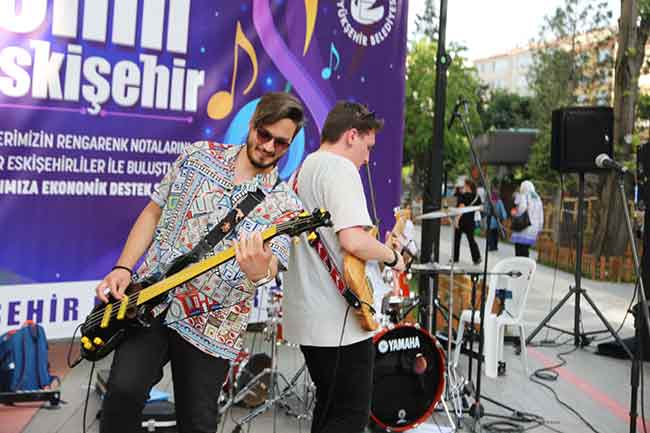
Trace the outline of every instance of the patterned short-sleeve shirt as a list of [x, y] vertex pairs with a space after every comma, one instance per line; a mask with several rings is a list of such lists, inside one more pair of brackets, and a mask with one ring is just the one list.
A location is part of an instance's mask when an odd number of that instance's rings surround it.
[[[265, 174], [259, 174], [247, 183], [234, 185], [234, 166], [237, 155], [245, 146], [233, 146], [203, 141], [188, 147], [173, 164], [150, 198], [163, 209], [152, 243], [138, 272], [139, 277], [163, 275], [167, 266], [177, 257], [188, 252], [250, 192], [261, 188], [267, 197], [252, 210], [230, 235], [226, 236], [214, 249], [214, 254], [227, 249], [242, 231], [249, 233], [262, 230], [268, 226], [286, 221], [302, 209], [299, 199], [285, 182], [278, 182], [278, 169]], [[242, 335], [246, 328], [254, 294], [249, 285], [245, 285], [245, 275], [240, 269], [237, 261], [233, 259], [211, 270], [170, 291], [165, 301], [154, 308], [154, 315], [165, 312], [165, 322], [191, 344], [211, 355], [233, 360], [242, 349], [243, 343]], [[269, 244], [282, 269], [287, 267], [290, 238], [286, 236], [276, 236]]]

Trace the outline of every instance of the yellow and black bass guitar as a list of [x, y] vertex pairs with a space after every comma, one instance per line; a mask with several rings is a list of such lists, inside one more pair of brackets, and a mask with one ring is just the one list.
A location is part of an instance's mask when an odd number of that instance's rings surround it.
[[[145, 280], [131, 283], [122, 299], [118, 300], [111, 298], [109, 303], [97, 305], [87, 317], [81, 327], [81, 358], [93, 361], [101, 359], [113, 351], [127, 336], [127, 329], [131, 327], [147, 326], [151, 319], [151, 309], [164, 300], [166, 294], [172, 289], [234, 258], [234, 249], [231, 247], [212, 256], [192, 264], [158, 281]], [[316, 209], [311, 213], [304, 212], [286, 222], [271, 226], [262, 232], [262, 241], [267, 241], [279, 235], [297, 236], [302, 233], [312, 231], [319, 227], [332, 225], [328, 211]]]

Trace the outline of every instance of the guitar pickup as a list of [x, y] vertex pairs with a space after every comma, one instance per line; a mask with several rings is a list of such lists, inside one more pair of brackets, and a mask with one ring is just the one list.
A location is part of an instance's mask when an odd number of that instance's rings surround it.
[[107, 304], [104, 309], [102, 320], [100, 324], [100, 328], [107, 328], [109, 324], [111, 318], [113, 306], [112, 304]]
[[120, 306], [119, 309], [117, 313], [117, 320], [121, 320], [125, 317], [128, 306], [129, 296], [125, 294], [120, 302]]

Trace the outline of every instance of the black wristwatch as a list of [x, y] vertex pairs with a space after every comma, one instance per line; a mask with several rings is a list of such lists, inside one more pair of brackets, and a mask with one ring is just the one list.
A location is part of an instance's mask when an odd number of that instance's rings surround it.
[[399, 258], [398, 253], [393, 249], [390, 250], [393, 252], [394, 258], [392, 262], [384, 262], [385, 265], [392, 268], [393, 267], [397, 265]]

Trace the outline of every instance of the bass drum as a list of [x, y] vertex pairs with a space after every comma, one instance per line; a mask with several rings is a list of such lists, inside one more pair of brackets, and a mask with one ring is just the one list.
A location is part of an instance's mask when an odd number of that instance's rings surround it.
[[404, 431], [415, 427], [427, 420], [431, 415], [443, 392], [445, 364], [443, 353], [437, 340], [427, 331], [414, 324], [405, 323], [381, 330], [373, 338], [376, 353], [374, 375], [374, 386], [371, 410], [371, 422], [384, 431]]

